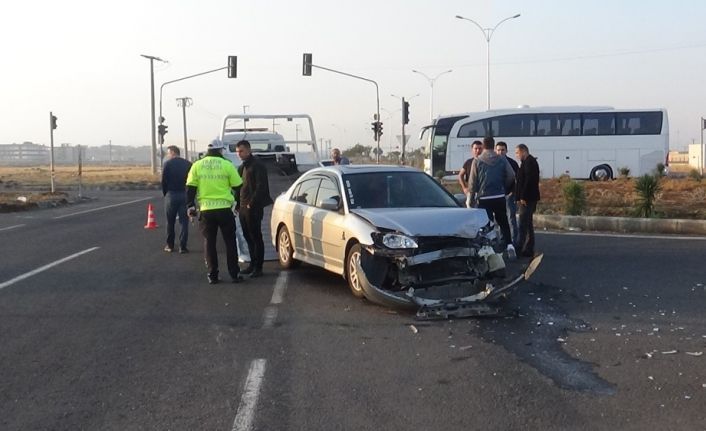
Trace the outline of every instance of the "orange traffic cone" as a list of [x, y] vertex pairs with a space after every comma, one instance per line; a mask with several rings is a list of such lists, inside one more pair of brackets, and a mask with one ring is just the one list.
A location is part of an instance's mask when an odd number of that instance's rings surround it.
[[155, 216], [152, 204], [148, 204], [147, 224], [143, 227], [146, 229], [154, 229], [158, 227]]

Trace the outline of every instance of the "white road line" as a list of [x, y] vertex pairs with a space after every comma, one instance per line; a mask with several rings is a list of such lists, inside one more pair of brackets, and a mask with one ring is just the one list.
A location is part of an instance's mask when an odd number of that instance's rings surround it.
[[63, 258], [48, 264], [26, 273], [7, 281], [0, 284], [0, 289], [7, 287], [15, 283], [30, 277], [65, 262], [73, 259], [82, 255], [99, 249], [99, 247], [93, 247], [82, 251]]
[[278, 308], [275, 306], [269, 306], [264, 309], [263, 329], [269, 329], [273, 327], [277, 317], [278, 312]]
[[281, 271], [276, 281], [276, 285], [275, 286], [270, 304], [281, 304], [283, 301], [284, 294], [286, 290], [287, 286], [288, 277], [289, 271]]
[[3, 228], [0, 228], [0, 231], [15, 229], [26, 225], [24, 224], [18, 224], [20, 225], [15, 225]]
[[253, 422], [261, 385], [263, 381], [266, 365], [266, 359], [256, 359], [251, 362], [244, 390], [231, 431], [248, 431], [252, 429]]
[[54, 219], [60, 219], [73, 216], [78, 215], [89, 213], [102, 210], [116, 207], [130, 204], [147, 200], [154, 198], [152, 197], [148, 197], [144, 198], [112, 205], [87, 210], [73, 213], [60, 216], [54, 217]]
[[536, 234], [556, 235], [579, 236], [611, 237], [620, 238], [651, 239], [668, 240], [698, 240], [702, 241], [706, 240], [706, 237], [677, 236], [667, 235], [651, 235], [629, 234], [608, 233], [588, 232], [570, 232], [548, 231], [535, 231]]

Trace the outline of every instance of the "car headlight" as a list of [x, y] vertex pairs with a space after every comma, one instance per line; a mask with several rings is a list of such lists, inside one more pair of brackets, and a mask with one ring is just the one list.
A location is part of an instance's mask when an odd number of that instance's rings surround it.
[[388, 233], [382, 236], [382, 243], [387, 247], [393, 249], [405, 249], [418, 248], [418, 245], [415, 240], [405, 235], [393, 233]]

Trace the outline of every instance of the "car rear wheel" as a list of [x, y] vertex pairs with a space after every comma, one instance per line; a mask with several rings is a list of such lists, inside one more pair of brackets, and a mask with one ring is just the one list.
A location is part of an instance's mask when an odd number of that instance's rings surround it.
[[286, 269], [294, 268], [299, 262], [293, 258], [293, 247], [291, 237], [286, 226], [282, 226], [278, 231], [277, 250], [280, 265]]
[[362, 288], [357, 265], [360, 261], [362, 248], [361, 248], [360, 244], [354, 244], [349, 250], [346, 257], [346, 278], [349, 287], [353, 295], [358, 298], [362, 298], [365, 296]]

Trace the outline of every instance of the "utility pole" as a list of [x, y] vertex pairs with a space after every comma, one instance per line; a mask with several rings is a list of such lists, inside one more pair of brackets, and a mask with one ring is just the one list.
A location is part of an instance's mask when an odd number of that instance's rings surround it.
[[196, 140], [192, 139], [189, 140], [189, 141], [191, 145], [192, 157], [193, 158], [195, 159], [194, 155], [196, 154], [195, 146], [196, 144]]
[[157, 173], [156, 158], [156, 132], [155, 109], [154, 75], [154, 60], [167, 63], [165, 61], [157, 57], [143, 54], [141, 56], [150, 60], [150, 69], [151, 85], [150, 89], [151, 99], [151, 137], [152, 141], [151, 156], [151, 169], [153, 175]]
[[109, 165], [112, 165], [112, 140], [109, 140]]
[[184, 148], [184, 158], [188, 161], [188, 148], [186, 114], [186, 107], [191, 105], [194, 103], [190, 97], [183, 97], [181, 98], [177, 98], [177, 106], [182, 107], [183, 119], [183, 126]]

